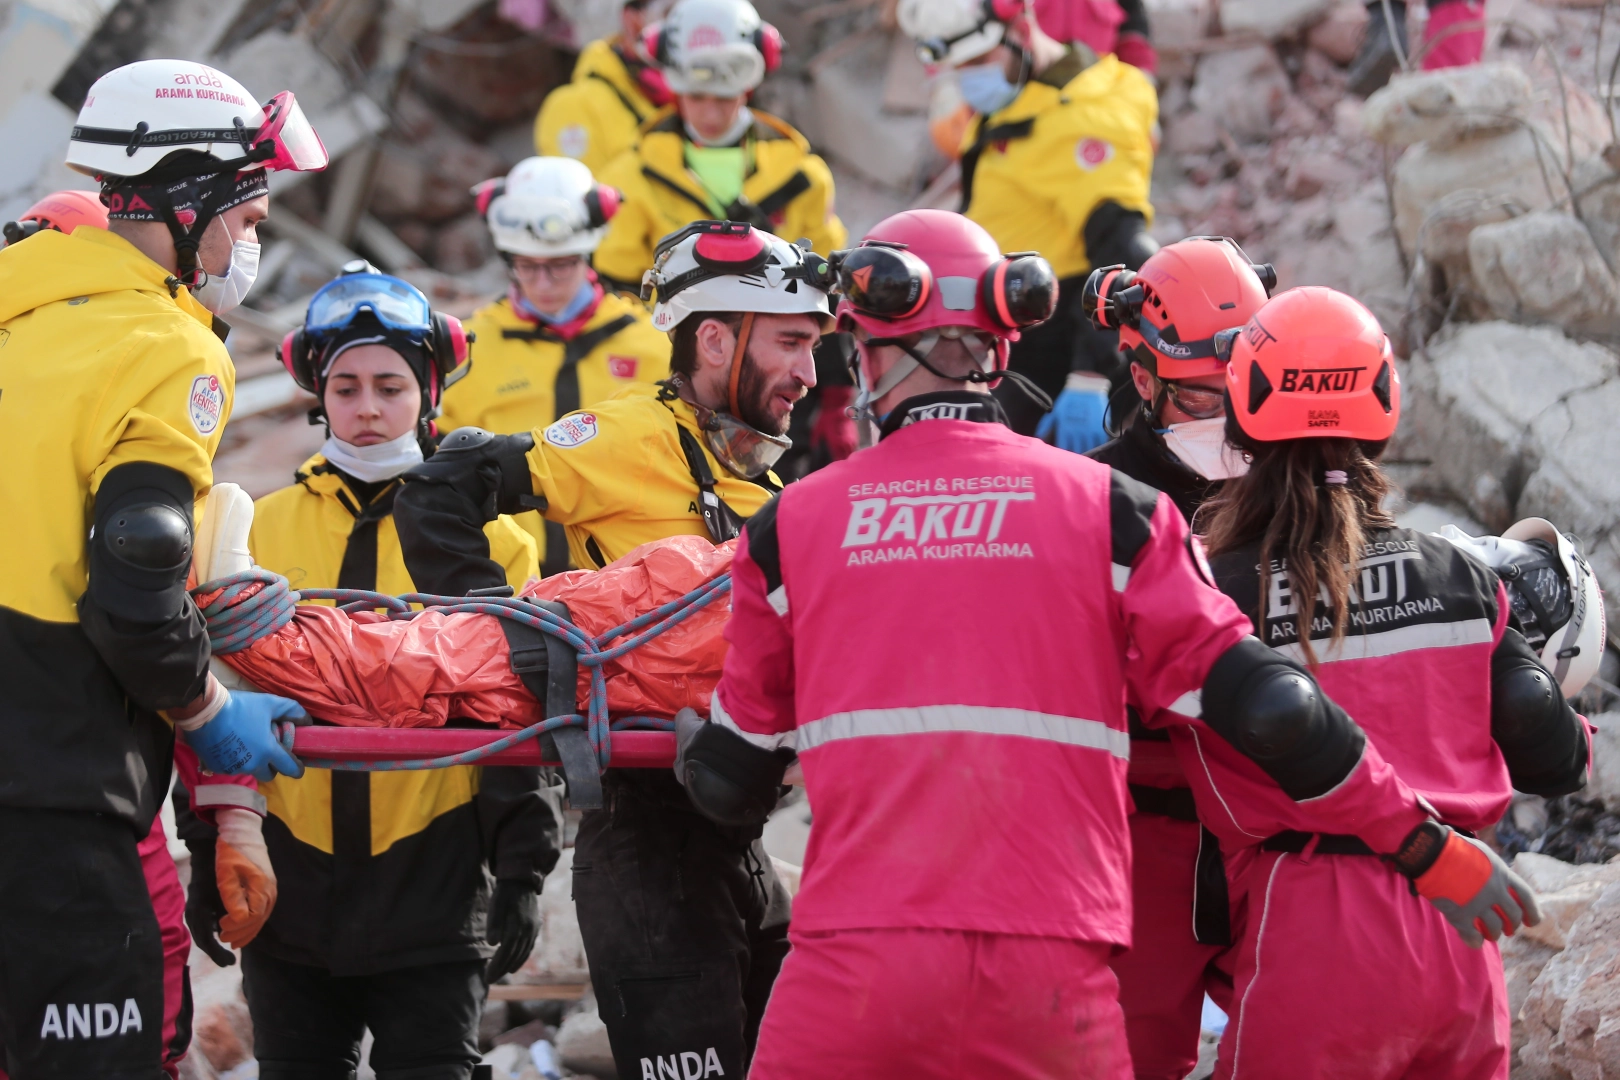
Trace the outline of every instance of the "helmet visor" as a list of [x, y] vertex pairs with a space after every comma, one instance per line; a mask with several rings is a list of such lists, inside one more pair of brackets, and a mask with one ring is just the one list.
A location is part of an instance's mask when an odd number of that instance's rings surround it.
[[323, 170], [329, 162], [329, 157], [318, 135], [289, 90], [274, 96], [265, 106], [266, 120], [254, 137], [257, 153], [263, 157], [265, 169], [305, 172]]
[[431, 307], [425, 295], [406, 282], [380, 274], [347, 274], [323, 286], [312, 299], [306, 315], [306, 333], [316, 334], [332, 332], [348, 327], [360, 312], [369, 311], [384, 327], [418, 336], [429, 334], [432, 324]]

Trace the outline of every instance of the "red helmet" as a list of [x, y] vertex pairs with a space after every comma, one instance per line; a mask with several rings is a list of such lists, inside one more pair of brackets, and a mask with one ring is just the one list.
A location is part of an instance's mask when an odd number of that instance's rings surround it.
[[81, 224], [103, 229], [108, 227], [108, 211], [95, 193], [76, 190], [67, 190], [54, 193], [39, 200], [14, 222], [6, 224], [5, 233], [7, 243], [13, 243], [41, 229], [53, 229], [70, 235]]
[[1241, 329], [1221, 332], [1233, 338], [1226, 379], [1231, 415], [1245, 436], [1257, 442], [1336, 437], [1373, 442], [1389, 439], [1395, 431], [1400, 414], [1400, 380], [1394, 366], [1389, 340], [1373, 314], [1353, 297], [1326, 287], [1297, 287], [1270, 299]]
[[1018, 339], [1020, 329], [1047, 320], [1056, 308], [1058, 286], [1050, 264], [1032, 252], [1003, 255], [985, 228], [955, 212], [922, 208], [896, 214], [875, 225], [857, 247], [837, 256], [842, 297], [836, 312], [841, 331], [858, 326], [873, 338], [892, 338], [951, 326], [987, 332], [998, 338], [998, 368], [1005, 368], [1007, 342]]
[[1216, 333], [1245, 323], [1265, 304], [1276, 279], [1271, 266], [1252, 264], [1235, 241], [1225, 237], [1197, 236], [1169, 245], [1152, 255], [1135, 274], [1121, 265], [1093, 270], [1083, 292], [1083, 304], [1099, 329], [1118, 328], [1120, 348], [1160, 378], [1170, 380], [1222, 374], [1226, 358], [1216, 355]]

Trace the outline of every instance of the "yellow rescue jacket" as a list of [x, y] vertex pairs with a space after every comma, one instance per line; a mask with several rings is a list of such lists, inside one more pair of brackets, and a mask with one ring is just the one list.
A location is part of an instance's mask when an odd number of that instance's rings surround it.
[[7, 688], [0, 695], [0, 804], [115, 813], [145, 835], [169, 776], [173, 730], [156, 715], [137, 707], [80, 627], [76, 604], [88, 586], [88, 540], [96, 491], [113, 467], [148, 462], [183, 474], [200, 498], [212, 484], [211, 463], [231, 408], [235, 369], [209, 314], [183, 287], [171, 296], [168, 272], [121, 238], [101, 229], [82, 228], [69, 235], [47, 230], [0, 251], [0, 431], [5, 432], [0, 491], [9, 519], [0, 536], [0, 664]]
[[597, 176], [619, 154], [638, 145], [641, 125], [659, 109], [645, 95], [623, 57], [618, 36], [591, 42], [581, 51], [569, 83], [549, 92], [536, 118], [534, 140], [537, 153], [544, 156], [566, 156], [582, 161]]
[[687, 166], [684, 151], [689, 142], [679, 115], [671, 108], [660, 113], [645, 124], [640, 147], [617, 156], [599, 178], [623, 192], [625, 197], [592, 261], [598, 271], [621, 284], [636, 284], [651, 265], [656, 244], [664, 236], [696, 220], [723, 218], [749, 220], [790, 241], [806, 238], [824, 255], [846, 244], [847, 231], [834, 210], [834, 180], [824, 161], [812, 152], [807, 139], [785, 122], [755, 109], [755, 122], [745, 140], [752, 163], [737, 205], [719, 206]]
[[699, 506], [700, 487], [682, 444], [681, 429], [691, 437], [714, 481], [714, 494], [744, 519], [753, 515], [781, 486], [773, 474], [766, 473], [765, 484], [742, 479], [727, 471], [706, 447], [692, 407], [680, 399], [660, 400], [660, 386], [636, 385], [588, 410], [570, 414], [544, 429], [533, 431], [535, 444], [528, 457], [534, 494], [546, 499], [545, 518], [565, 526], [572, 556], [577, 566], [599, 568], [642, 544], [674, 535], [710, 535]]
[[1076, 62], [1061, 61], [1041, 77], [1030, 81], [1008, 107], [975, 123], [964, 136], [962, 160], [964, 213], [989, 231], [1003, 251], [1037, 251], [1049, 261], [1060, 279], [1090, 271], [1083, 234], [1086, 221], [1102, 201], [1112, 200], [1125, 209], [1143, 212], [1151, 224], [1150, 181], [1154, 155], [1152, 137], [1158, 110], [1157, 95], [1150, 76], [1108, 54], [1074, 75]]
[[[488, 894], [486, 867], [498, 876], [540, 880], [557, 858], [545, 835], [557, 827], [536, 769], [461, 767], [447, 769], [367, 773], [308, 769], [300, 780], [279, 776], [259, 786], [269, 808], [264, 835], [279, 882], [278, 905], [254, 946], [286, 960], [327, 968], [335, 974], [358, 974], [484, 956], [481, 927]], [[415, 590], [403, 560], [391, 510], [397, 482], [379, 488], [369, 503], [317, 454], [298, 468], [296, 483], [257, 500], [249, 546], [258, 565], [286, 576], [294, 588], [351, 587], [397, 594]], [[520, 589], [537, 571], [533, 540], [508, 517], [486, 525], [492, 557], [504, 567], [509, 584]]]
[[[445, 432], [472, 425], [503, 435], [545, 427], [565, 413], [596, 404], [635, 383], [651, 383], [669, 377], [669, 336], [652, 328], [647, 310], [640, 304], [609, 291], [577, 333], [565, 341], [553, 331], [520, 317], [507, 297], [479, 309], [464, 325], [477, 335], [470, 373], [445, 392], [438, 428]], [[547, 525], [532, 511], [513, 518], [535, 538], [543, 571], [547, 575], [569, 569], [567, 546], [560, 524]], [[555, 534], [548, 546], [547, 532]]]

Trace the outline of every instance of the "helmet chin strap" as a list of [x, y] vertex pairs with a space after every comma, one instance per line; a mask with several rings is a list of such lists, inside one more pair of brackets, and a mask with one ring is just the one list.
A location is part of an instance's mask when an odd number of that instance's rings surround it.
[[738, 330], [729, 379], [728, 400], [731, 416], [743, 420], [738, 397], [741, 373], [746, 356], [746, 351], [756, 316], [755, 312], [743, 312], [743, 320]]
[[[857, 422], [865, 420], [876, 424], [878, 419], [870, 404], [881, 399], [920, 366], [938, 378], [961, 383], [993, 384], [1003, 379], [1009, 380], [1046, 412], [1054, 406], [1051, 397], [1022, 374], [1005, 368], [986, 371], [978, 367], [964, 375], [947, 375], [928, 363], [927, 357], [936, 346], [941, 336], [936, 330], [923, 335], [916, 346], [907, 345], [902, 338], [872, 338], [863, 343], [869, 348], [893, 344], [906, 354], [892, 366], [875, 387], [868, 388], [863, 374], [857, 369], [858, 395], [853, 409]], [[867, 430], [863, 424], [859, 434], [864, 438]]]

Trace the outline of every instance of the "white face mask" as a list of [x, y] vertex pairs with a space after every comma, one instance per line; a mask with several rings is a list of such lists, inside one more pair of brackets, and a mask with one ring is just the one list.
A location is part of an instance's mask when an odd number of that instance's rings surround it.
[[366, 483], [376, 483], [399, 476], [424, 460], [423, 452], [414, 430], [388, 442], [358, 447], [332, 436], [327, 439], [320, 451], [330, 464], [353, 477]]
[[1225, 437], [1225, 417], [1215, 417], [1174, 424], [1161, 432], [1167, 447], [1186, 467], [1208, 480], [1224, 480], [1244, 475], [1248, 472], [1249, 465], [1242, 452], [1228, 444]]
[[193, 297], [208, 310], [217, 315], [228, 313], [241, 305], [251, 289], [257, 276], [261, 249], [259, 244], [243, 240], [238, 240], [233, 243], [230, 263], [225, 273], [217, 276], [209, 274], [204, 284], [192, 288]]

